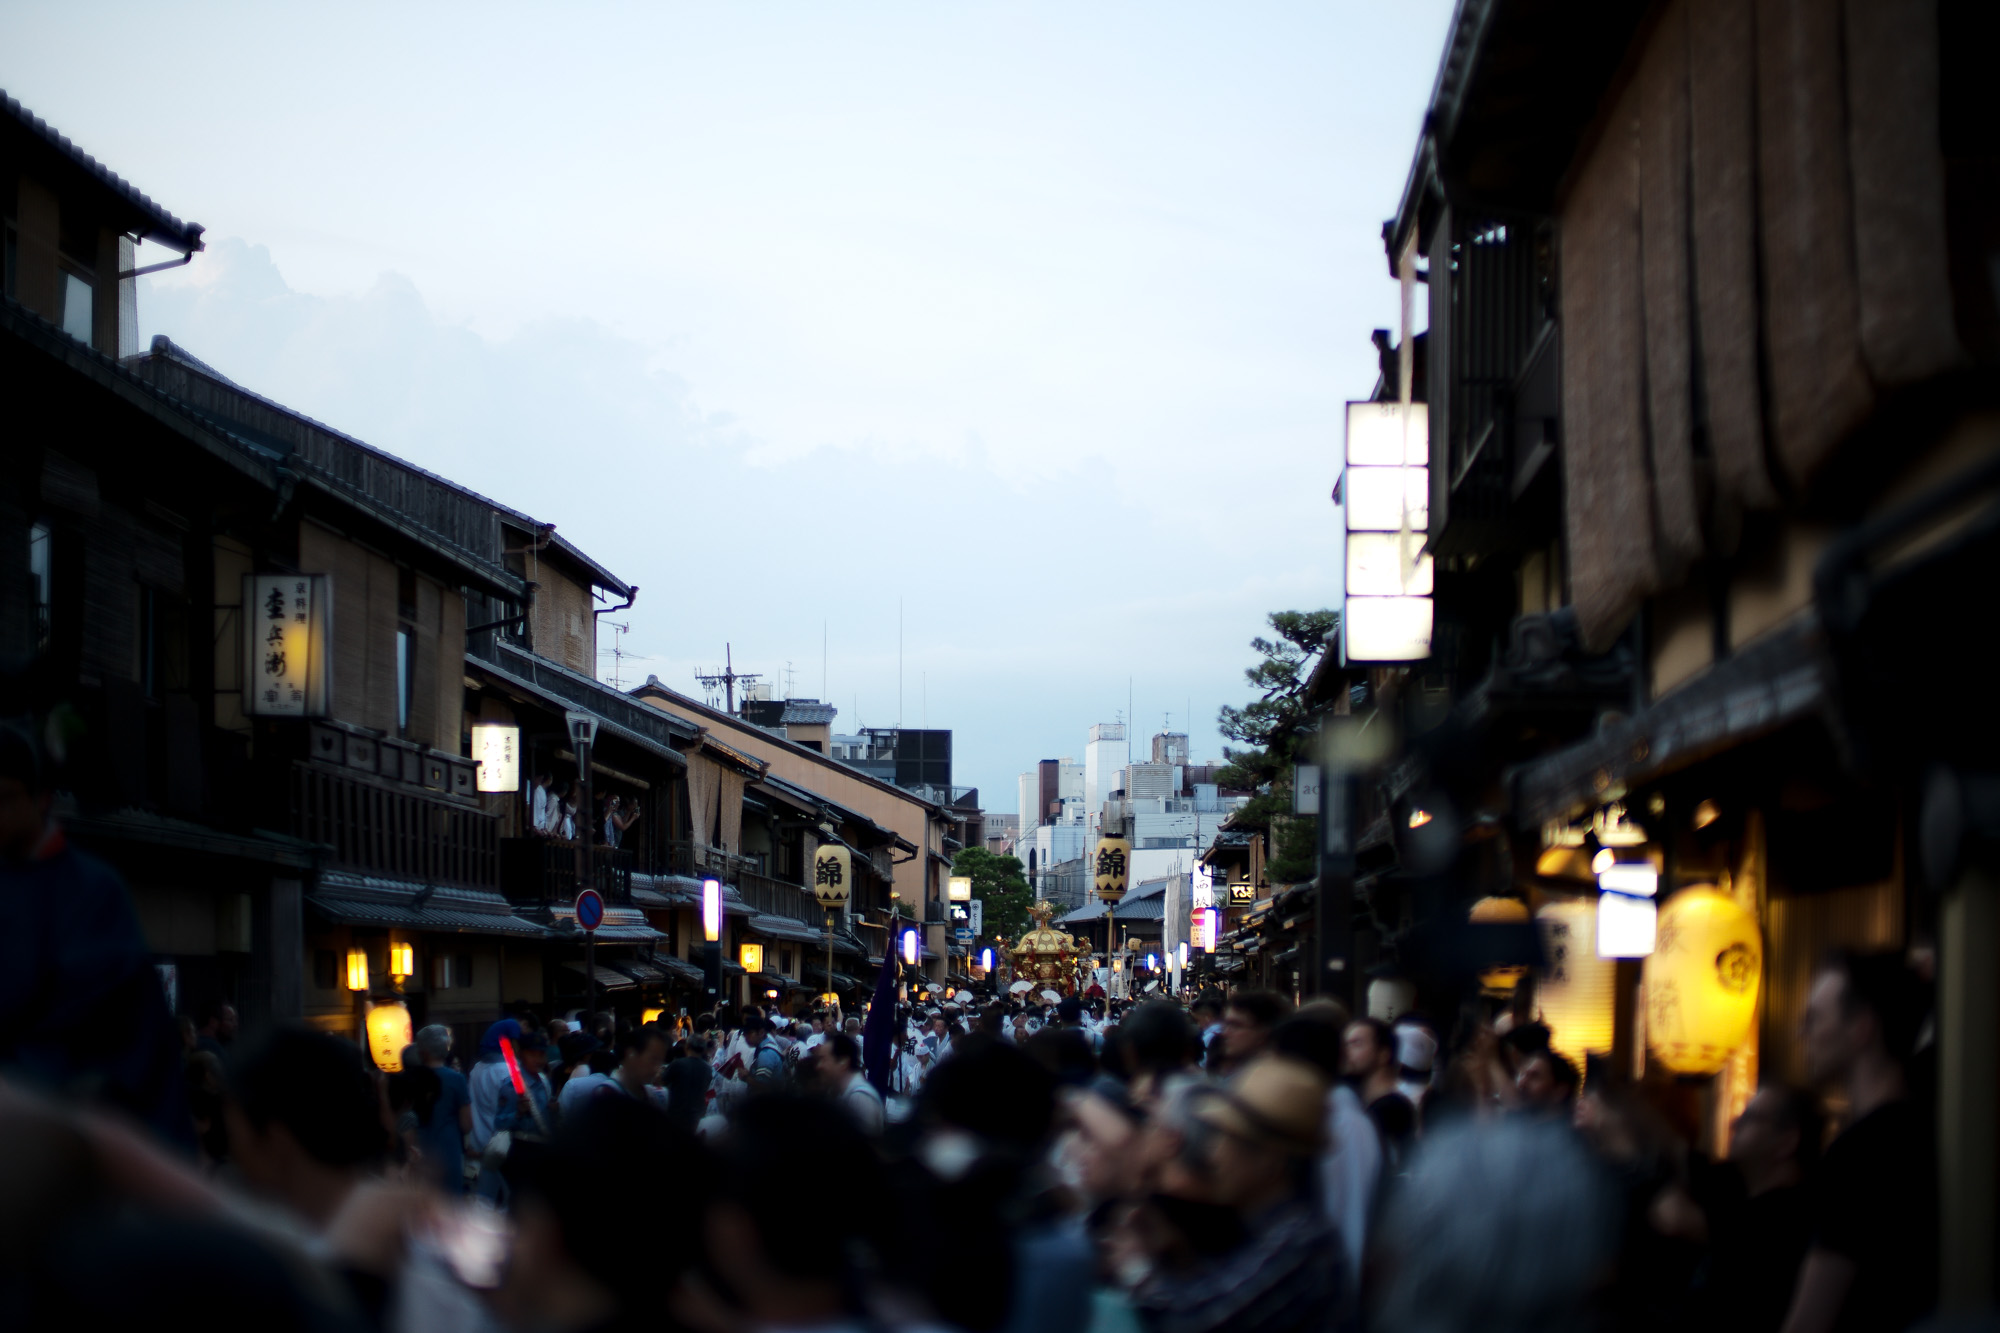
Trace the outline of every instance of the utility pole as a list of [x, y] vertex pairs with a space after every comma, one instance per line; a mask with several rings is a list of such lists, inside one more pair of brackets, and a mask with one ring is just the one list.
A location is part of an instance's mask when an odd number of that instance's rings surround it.
[[714, 690], [719, 687], [725, 689], [726, 711], [732, 714], [736, 712], [734, 689], [739, 682], [747, 686], [761, 679], [761, 673], [736, 673], [733, 669], [733, 645], [725, 643], [725, 669], [721, 672], [696, 672], [696, 679], [712, 697]]

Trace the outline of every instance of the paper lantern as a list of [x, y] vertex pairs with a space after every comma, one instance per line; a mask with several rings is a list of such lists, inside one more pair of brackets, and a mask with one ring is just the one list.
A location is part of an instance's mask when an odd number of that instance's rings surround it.
[[1106, 837], [1099, 840], [1093, 867], [1094, 892], [1101, 900], [1114, 904], [1123, 898], [1127, 890], [1132, 848], [1130, 840], [1125, 838]]
[[403, 1072], [402, 1052], [412, 1041], [412, 1020], [408, 1009], [401, 1001], [374, 1002], [368, 1009], [366, 1020], [369, 1052], [377, 1068], [389, 1073]]
[[1649, 1053], [1666, 1069], [1676, 1074], [1709, 1075], [1718, 1072], [1747, 1038], [1755, 1020], [1763, 962], [1760, 932], [1753, 915], [1715, 887], [1703, 885], [1680, 890], [1659, 911], [1655, 948], [1643, 967]]
[[642, 1025], [655, 1023], [661, 1019], [665, 1012], [664, 1008], [658, 1007], [647, 1007], [642, 1012]]
[[826, 910], [838, 909], [847, 903], [851, 895], [852, 872], [851, 852], [845, 846], [830, 843], [819, 846], [814, 855], [814, 890], [817, 901]]
[[1378, 977], [1369, 982], [1366, 995], [1368, 1016], [1390, 1024], [1414, 1007], [1416, 996], [1416, 984], [1408, 979], [1392, 977]]
[[1588, 1055], [1609, 1053], [1613, 1044], [1616, 963], [1597, 956], [1597, 906], [1594, 899], [1553, 901], [1534, 914], [1547, 958], [1536, 992], [1540, 1020], [1551, 1029], [1551, 1046], [1581, 1069]]
[[369, 990], [369, 972], [366, 952], [359, 948], [353, 948], [348, 951], [346, 960], [347, 988], [352, 991], [363, 992]]
[[389, 951], [389, 971], [393, 979], [399, 982], [415, 974], [413, 946], [407, 943], [391, 944]]
[[[1530, 921], [1530, 912], [1525, 903], [1518, 899], [1507, 897], [1485, 897], [1473, 904], [1469, 920], [1474, 924], [1518, 924]], [[1497, 999], [1512, 996], [1527, 968], [1523, 965], [1503, 965], [1484, 969], [1479, 974], [1482, 994]]]

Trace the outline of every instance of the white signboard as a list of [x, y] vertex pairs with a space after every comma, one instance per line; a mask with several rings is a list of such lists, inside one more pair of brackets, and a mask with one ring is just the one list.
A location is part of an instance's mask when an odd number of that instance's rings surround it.
[[477, 790], [484, 792], [517, 792], [520, 786], [519, 759], [520, 728], [514, 724], [474, 723], [472, 730], [473, 757], [478, 761]]
[[1347, 404], [1345, 469], [1341, 489], [1346, 530], [1345, 595], [1341, 632], [1342, 657], [1345, 663], [1384, 663], [1422, 660], [1431, 653], [1433, 561], [1425, 551], [1429, 524], [1428, 405], [1370, 402]]
[[1206, 908], [1214, 905], [1213, 868], [1205, 863], [1197, 866], [1192, 873], [1191, 879], [1190, 904], [1193, 908]]
[[328, 710], [327, 656], [331, 600], [326, 576], [302, 574], [252, 574], [243, 576], [243, 700], [246, 713], [256, 716], [295, 717], [324, 717]]
[[970, 899], [969, 904], [969, 916], [972, 933], [975, 937], [983, 935], [983, 899]]
[[1294, 813], [1302, 815], [1317, 815], [1320, 809], [1321, 789], [1321, 769], [1316, 765], [1303, 765], [1295, 765], [1293, 789], [1294, 799]]

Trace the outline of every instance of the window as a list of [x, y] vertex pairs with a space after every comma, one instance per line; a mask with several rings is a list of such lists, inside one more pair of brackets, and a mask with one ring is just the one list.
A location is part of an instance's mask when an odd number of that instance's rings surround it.
[[336, 951], [325, 949], [315, 950], [313, 976], [315, 988], [325, 990], [335, 990], [339, 981]]
[[439, 990], [470, 988], [472, 984], [473, 955], [468, 952], [452, 955], [439, 954], [432, 957], [433, 988]]
[[29, 531], [29, 574], [33, 595], [33, 616], [35, 652], [38, 656], [46, 652], [50, 644], [52, 608], [52, 533], [48, 522], [36, 522]]
[[397, 682], [396, 689], [397, 726], [399, 733], [407, 733], [413, 696], [414, 680], [414, 645], [412, 632], [406, 628], [399, 628], [397, 632], [396, 655]]
[[92, 342], [93, 322], [93, 288], [91, 282], [75, 273], [63, 272], [62, 277], [62, 314], [61, 325], [64, 332], [73, 338], [86, 343]]
[[138, 676], [145, 698], [158, 699], [170, 692], [186, 690], [186, 605], [172, 596], [142, 585], [140, 592], [140, 626]]

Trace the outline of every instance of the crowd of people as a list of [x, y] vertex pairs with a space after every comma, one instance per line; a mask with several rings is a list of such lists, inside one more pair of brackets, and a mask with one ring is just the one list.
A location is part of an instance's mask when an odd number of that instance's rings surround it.
[[345, 1038], [291, 1027], [241, 1039], [233, 1009], [211, 1005], [181, 1024], [190, 1149], [117, 1116], [8, 1082], [0, 1101], [15, 1149], [0, 1196], [12, 1309], [137, 1314], [159, 1293], [94, 1280], [93, 1253], [135, 1263], [224, 1324], [255, 1316], [326, 1328], [923, 1328], [1092, 1333], [1389, 1329], [1897, 1329], [1920, 1320], [1934, 1298], [1935, 1213], [1918, 983], [1893, 959], [1830, 960], [1813, 993], [1804, 1040], [1816, 1082], [1842, 1106], [1846, 1126], [1830, 1140], [1820, 1097], [1767, 1084], [1736, 1120], [1727, 1161], [1704, 1161], [1641, 1091], [1551, 1050], [1547, 1029], [1470, 1006], [1448, 1035], [1415, 1014], [1392, 1023], [1254, 990], [1127, 1003], [960, 997], [897, 1006], [887, 1061], [864, 1056], [864, 1017], [826, 1008], [791, 1017], [746, 1006], [640, 1024], [606, 1013], [540, 1014], [524, 1004], [490, 1024], [476, 1050], [456, 1051], [450, 1028], [424, 1027], [388, 1075]]
[[1853, 1333], [1914, 1327], [1936, 1304], [1938, 1229], [1933, 1021], [1927, 987], [1899, 956], [1829, 956], [1814, 979], [1800, 1036], [1808, 1087], [1766, 1083], [1736, 1116], [1721, 1161], [1697, 1151], [1716, 1090], [1629, 1079], [1598, 1060], [1580, 1069], [1522, 1007], [1379, 1019], [1250, 989], [1137, 1002], [883, 992], [862, 1014], [723, 1007], [662, 1022], [516, 1005], [461, 1050], [447, 1027], [424, 1027], [386, 1073], [349, 1037], [285, 1024], [249, 1032], [223, 1003], [174, 1021], [118, 877], [68, 845], [15, 754], [0, 746], [0, 883], [13, 911], [0, 956], [0, 1325], [432, 1330], [963, 1330], [967, 1333], [1285, 1333], [1355, 1329], [1432, 1333], [1705, 1328]]

